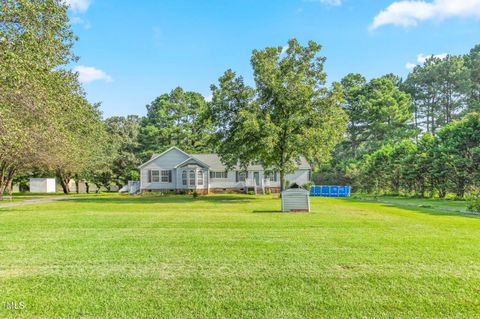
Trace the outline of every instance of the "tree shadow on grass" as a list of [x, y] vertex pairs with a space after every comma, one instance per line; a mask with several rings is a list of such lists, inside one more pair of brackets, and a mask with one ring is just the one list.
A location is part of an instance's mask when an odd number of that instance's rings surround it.
[[480, 215], [478, 214], [468, 212], [440, 206], [435, 206], [435, 203], [433, 203], [428, 207], [416, 204], [404, 203], [396, 203], [386, 202], [379, 200], [361, 200], [349, 198], [340, 198], [338, 199], [346, 202], [367, 203], [378, 204], [383, 207], [394, 208], [400, 208], [408, 210], [419, 213], [426, 214], [434, 216], [450, 216], [470, 218], [476, 219], [480, 219]]
[[280, 210], [255, 210], [251, 213], [260, 214], [282, 214], [284, 213]]
[[108, 197], [92, 197], [72, 198], [67, 200], [68, 202], [83, 203], [113, 204], [167, 204], [196, 203], [194, 202], [200, 203], [205, 202], [215, 204], [215, 203], [222, 204], [235, 204], [252, 202], [256, 198], [247, 198], [239, 196], [219, 196], [213, 195], [205, 196], [201, 196], [194, 198], [190, 195], [169, 195], [165, 196], [130, 196]]

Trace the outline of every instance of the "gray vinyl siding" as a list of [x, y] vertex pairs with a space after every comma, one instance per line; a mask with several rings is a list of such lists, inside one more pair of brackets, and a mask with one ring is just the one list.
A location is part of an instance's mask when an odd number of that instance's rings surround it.
[[310, 207], [309, 192], [303, 189], [288, 189], [282, 193], [282, 212], [288, 212], [294, 210], [301, 210], [310, 211]]
[[[177, 189], [177, 178], [176, 180], [177, 172], [174, 167], [186, 160], [188, 156], [181, 152], [175, 149], [173, 149], [158, 158], [149, 163], [141, 169], [141, 189], [149, 189], [153, 190], [158, 189]], [[149, 179], [148, 175], [150, 170], [172, 170], [172, 183], [163, 182], [153, 183], [154, 182], [148, 183]]]
[[[236, 179], [236, 171], [228, 171], [226, 179], [210, 179], [210, 183], [209, 187], [212, 188], [224, 189], [235, 188], [241, 188], [245, 187], [245, 183], [243, 182], [237, 182]], [[249, 178], [253, 178], [250, 175], [253, 175], [249, 173], [249, 177]]]
[[[228, 171], [227, 178], [225, 179], [210, 179], [210, 188], [221, 188], [219, 189], [227, 188], [241, 188], [245, 187], [245, 182], [236, 182], [236, 171]], [[310, 170], [298, 170], [291, 174], [286, 174], [286, 180], [290, 182], [290, 184], [296, 183], [301, 186], [309, 182], [309, 174]], [[280, 187], [280, 177], [278, 172], [277, 175], [277, 182], [272, 181], [268, 182], [270, 187]], [[254, 175], [254, 171], [248, 171], [248, 181], [253, 183]], [[265, 177], [264, 171], [258, 171], [261, 179]]]

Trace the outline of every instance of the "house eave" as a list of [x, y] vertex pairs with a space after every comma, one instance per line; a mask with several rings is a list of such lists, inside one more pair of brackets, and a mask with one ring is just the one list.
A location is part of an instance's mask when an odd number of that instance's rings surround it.
[[182, 162], [176, 165], [174, 168], [178, 168], [185, 164], [186, 163], [192, 160], [195, 162], [199, 164], [205, 168], [209, 169], [210, 167], [210, 166], [203, 162], [195, 158], [190, 156], [191, 157]]

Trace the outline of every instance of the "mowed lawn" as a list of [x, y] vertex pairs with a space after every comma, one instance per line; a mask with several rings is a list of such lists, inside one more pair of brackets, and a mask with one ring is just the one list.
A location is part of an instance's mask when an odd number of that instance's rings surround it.
[[0, 302], [25, 302], [26, 308], [21, 310], [0, 309], [0, 318], [445, 318], [480, 318], [480, 218], [431, 209], [396, 207], [383, 204], [341, 199], [312, 198], [312, 212], [308, 214], [279, 214], [280, 200], [274, 196], [225, 195], [202, 197], [195, 200], [189, 196], [155, 197], [135, 197], [111, 195], [76, 198], [67, 201], [0, 209]]

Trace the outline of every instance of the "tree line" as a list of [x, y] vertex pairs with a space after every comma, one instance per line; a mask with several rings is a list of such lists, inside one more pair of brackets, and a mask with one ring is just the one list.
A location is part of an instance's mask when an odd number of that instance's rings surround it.
[[57, 174], [64, 190], [68, 192], [68, 180], [77, 171], [91, 171], [103, 165], [102, 160], [108, 152], [107, 135], [97, 106], [88, 103], [76, 74], [68, 70], [67, 65], [77, 60], [71, 49], [76, 39], [71, 29], [67, 14], [67, 7], [63, 1], [15, 0], [17, 1], [1, 1], [0, 10], [0, 198], [6, 189], [10, 188], [15, 177], [31, 170], [38, 169], [51, 171]]
[[208, 102], [200, 93], [187, 91], [179, 87], [158, 97], [147, 106], [147, 116], [118, 116], [102, 119], [100, 104], [89, 103], [75, 73], [66, 67], [78, 59], [71, 50], [76, 38], [69, 24], [66, 5], [61, 0], [6, 0], [0, 8], [0, 195], [14, 183], [24, 180], [29, 176], [57, 176], [65, 193], [70, 192], [70, 180], [83, 181], [88, 189], [90, 184], [109, 190], [112, 185], [120, 186], [139, 178], [138, 164], [174, 145], [188, 152], [216, 152], [228, 168], [238, 165], [243, 169], [253, 162], [262, 164], [270, 170], [279, 172], [283, 188], [285, 175], [293, 170], [297, 161], [303, 156], [314, 166], [316, 183], [326, 184], [350, 184], [358, 191], [385, 193], [399, 193], [445, 197], [449, 192], [461, 197], [479, 187], [479, 139], [478, 112], [480, 108], [480, 45], [463, 56], [432, 57], [413, 69], [406, 79], [390, 74], [370, 80], [359, 74], [349, 74], [339, 81], [328, 84], [320, 45], [312, 41], [303, 46], [295, 39], [290, 40], [287, 47], [270, 47], [252, 52], [253, 85], [248, 85], [242, 76], [228, 69], [211, 88], [213, 98]]
[[449, 192], [462, 199], [466, 193], [477, 193], [480, 185], [480, 128], [479, 124], [480, 98], [480, 45], [476, 45], [468, 54], [456, 56], [452, 55], [441, 58], [433, 56], [427, 59], [424, 64], [416, 66], [405, 80], [391, 74], [368, 81], [360, 74], [350, 74], [341, 80], [345, 98], [344, 108], [348, 115], [347, 132], [345, 138], [333, 151], [332, 160], [327, 164], [322, 166], [316, 177], [318, 182], [327, 183], [335, 182], [352, 184], [357, 191], [380, 193], [445, 197]]

